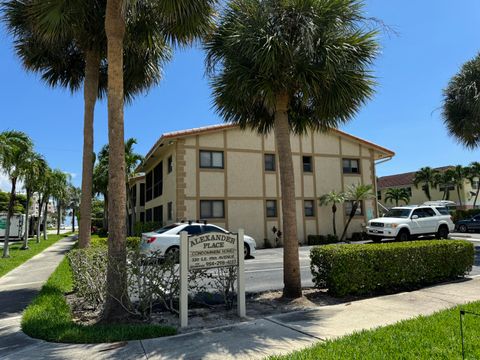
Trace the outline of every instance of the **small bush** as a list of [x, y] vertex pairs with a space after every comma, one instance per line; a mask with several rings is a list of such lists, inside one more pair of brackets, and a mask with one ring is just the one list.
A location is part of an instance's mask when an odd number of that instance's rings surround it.
[[308, 235], [307, 237], [307, 241], [308, 245], [319, 245], [336, 243], [339, 241], [337, 236], [336, 235], [328, 234], [327, 236], [321, 235]]
[[474, 259], [474, 245], [466, 241], [454, 240], [429, 240], [421, 241], [398, 243], [379, 244], [333, 245], [316, 247], [311, 250], [311, 269], [315, 286], [319, 288], [327, 288], [334, 296], [344, 296], [350, 294], [367, 294], [378, 291], [389, 291], [406, 290], [463, 276], [471, 270]]
[[[95, 248], [96, 247], [107, 247], [108, 245], [108, 238], [106, 237], [92, 237], [91, 242], [91, 247]], [[126, 240], [127, 244], [127, 248], [131, 250], [135, 250], [139, 247], [141, 239], [140, 237], [127, 237]]]

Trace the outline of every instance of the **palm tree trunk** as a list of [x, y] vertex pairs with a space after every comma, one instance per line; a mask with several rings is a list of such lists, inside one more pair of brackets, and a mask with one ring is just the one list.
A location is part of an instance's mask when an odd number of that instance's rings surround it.
[[429, 185], [427, 183], [425, 186], [425, 190], [424, 190], [428, 200], [431, 201], [431, 197]]
[[473, 208], [477, 207], [476, 206], [477, 201], [480, 191], [480, 183], [477, 185], [477, 189], [473, 205]]
[[100, 57], [98, 53], [94, 51], [87, 51], [86, 54], [84, 92], [84, 134], [83, 153], [82, 176], [81, 202], [80, 207], [79, 242], [79, 248], [85, 248], [89, 246], [91, 235], [91, 218], [93, 186], [92, 184], [94, 160], [93, 156], [94, 150], [94, 112], [96, 100], [98, 96], [99, 71], [100, 63]]
[[75, 232], [75, 209], [72, 208], [72, 232]]
[[13, 215], [13, 211], [15, 200], [16, 182], [16, 178], [12, 178], [11, 182], [12, 184], [10, 196], [7, 213], [6, 224], [4, 243], [3, 252], [3, 258], [9, 258], [9, 246], [10, 226], [11, 218]]
[[284, 245], [284, 283], [283, 296], [287, 298], [297, 298], [302, 296], [301, 279], [299, 260], [297, 231], [294, 174], [292, 155], [290, 140], [290, 129], [288, 121], [288, 104], [289, 100], [287, 94], [277, 95], [275, 115], [274, 132], [279, 159], [283, 223]]
[[60, 202], [57, 201], [57, 235], [60, 235], [61, 219], [61, 206]]
[[44, 240], [47, 240], [48, 238], [47, 229], [48, 211], [48, 207], [49, 201], [48, 196], [46, 200], [44, 203], [44, 208], [43, 227], [43, 236]]
[[461, 197], [460, 189], [460, 185], [457, 184], [456, 186], [457, 188], [457, 193], [459, 200], [460, 207], [464, 206], [463, 205]]
[[38, 208], [38, 217], [36, 223], [36, 230], [37, 228], [36, 235], [36, 243], [39, 243], [40, 241], [41, 218], [43, 205], [43, 204], [41, 195], [39, 193]]
[[25, 212], [26, 221], [25, 230], [23, 238], [23, 244], [21, 248], [22, 250], [26, 250], [30, 247], [28, 246], [29, 228], [29, 207], [31, 195], [31, 191], [28, 189], [26, 189], [26, 200], [27, 206]]
[[346, 236], [347, 232], [348, 229], [352, 219], [354, 217], [358, 207], [358, 203], [356, 202], [352, 205], [352, 209], [349, 215], [349, 218], [345, 226], [341, 237], [340, 242], [343, 241]]
[[123, 106], [123, 42], [125, 31], [125, 24], [122, 0], [107, 0], [105, 23], [107, 39], [108, 77], [108, 126], [109, 148], [109, 179], [108, 183], [109, 195], [109, 202], [108, 206], [109, 218], [107, 285], [107, 295], [102, 317], [103, 322], [123, 322], [128, 316], [129, 299], [127, 289], [126, 266], [126, 233], [125, 214], [126, 204], [125, 181], [125, 152]]
[[333, 204], [332, 209], [332, 216], [333, 228], [333, 232], [335, 236], [337, 236], [336, 225], [336, 213], [337, 209], [335, 204]]

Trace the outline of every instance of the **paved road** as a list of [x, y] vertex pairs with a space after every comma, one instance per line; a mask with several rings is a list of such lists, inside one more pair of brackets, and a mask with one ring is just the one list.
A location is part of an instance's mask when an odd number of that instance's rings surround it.
[[[246, 292], [253, 292], [278, 289], [283, 289], [283, 248], [276, 248], [274, 249], [266, 249], [258, 250], [255, 254], [255, 258], [246, 260], [245, 264], [246, 280]], [[311, 246], [304, 246], [299, 248], [300, 262], [303, 286], [313, 286], [312, 277], [310, 270], [310, 264], [309, 255]], [[468, 233], [469, 238], [464, 238], [465, 234], [451, 234], [451, 237], [461, 239], [472, 241], [475, 246], [475, 260], [473, 269], [469, 275], [472, 276], [480, 275], [480, 233]], [[369, 243], [367, 241], [361, 243]]]

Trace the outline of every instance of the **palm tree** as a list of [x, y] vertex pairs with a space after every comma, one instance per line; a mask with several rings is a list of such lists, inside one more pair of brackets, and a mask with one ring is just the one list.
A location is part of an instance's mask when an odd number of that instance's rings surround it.
[[72, 225], [72, 232], [75, 232], [75, 220], [78, 213], [78, 210], [80, 205], [81, 193], [81, 189], [72, 185], [70, 185], [68, 189], [68, 207], [71, 211]]
[[28, 157], [32, 150], [33, 145], [31, 139], [24, 133], [16, 131], [5, 131], [0, 134], [0, 168], [7, 176], [11, 183], [11, 189], [7, 213], [4, 244], [3, 251], [3, 258], [9, 258], [9, 246], [10, 224], [11, 216], [12, 218], [16, 197], [16, 189], [17, 181], [23, 179], [27, 167]]
[[44, 175], [45, 169], [47, 168], [47, 164], [44, 158], [39, 154], [34, 152], [30, 152], [26, 160], [25, 165], [25, 169], [23, 181], [25, 190], [26, 191], [27, 205], [25, 211], [26, 219], [26, 223], [25, 232], [23, 238], [23, 244], [21, 249], [25, 250], [29, 248], [28, 246], [29, 224], [30, 224], [29, 217], [29, 213], [31, 198], [34, 193], [39, 190], [39, 184], [41, 183], [41, 179]]
[[332, 216], [333, 232], [335, 236], [337, 235], [336, 226], [336, 220], [337, 204], [342, 204], [345, 200], [345, 194], [342, 192], [336, 192], [332, 190], [332, 191], [323, 195], [319, 198], [320, 205], [326, 206], [330, 206], [331, 204]]
[[[135, 220], [136, 216], [135, 211], [135, 205], [133, 202], [133, 198], [129, 189], [128, 181], [131, 177], [135, 175], [135, 171], [138, 166], [143, 160], [143, 156], [140, 154], [134, 152], [133, 147], [138, 141], [134, 138], [129, 138], [125, 143], [125, 154], [126, 176], [126, 184], [127, 204], [129, 205], [132, 212], [131, 217], [132, 218], [131, 223], [127, 221], [127, 227], [130, 223], [128, 230], [128, 234], [132, 236], [135, 225]], [[128, 212], [127, 217], [128, 219]]]
[[391, 203], [395, 202], [395, 206], [399, 206], [399, 201], [403, 201], [406, 205], [409, 203], [410, 199], [410, 195], [406, 188], [388, 188], [386, 192], [385, 200], [386, 202], [390, 201]]
[[351, 185], [346, 191], [345, 196], [346, 201], [350, 201], [352, 206], [349, 215], [349, 217], [343, 231], [340, 241], [343, 241], [347, 233], [347, 230], [353, 218], [356, 214], [358, 209], [364, 201], [375, 198], [375, 196], [372, 185], [366, 185], [359, 184], [355, 185]]
[[51, 185], [51, 196], [55, 199], [57, 211], [57, 235], [61, 234], [60, 233], [60, 227], [62, 219], [62, 210], [66, 205], [68, 198], [68, 190], [70, 178], [69, 175], [62, 171], [57, 169], [54, 169], [51, 175], [52, 182]]
[[475, 197], [473, 205], [473, 208], [476, 208], [476, 205], [480, 191], [480, 162], [473, 162], [469, 165], [467, 173], [469, 181], [471, 182], [473, 188], [474, 181], [477, 185]]
[[104, 145], [98, 154], [97, 158], [97, 162], [94, 168], [93, 177], [93, 190], [94, 194], [103, 196], [104, 201], [103, 212], [104, 210], [103, 219], [103, 228], [108, 230], [108, 145]]
[[431, 200], [430, 188], [436, 188], [435, 182], [435, 178], [438, 171], [429, 167], [423, 167], [415, 173], [413, 181], [414, 185], [417, 189], [421, 183], [422, 189], [430, 202]]
[[450, 169], [445, 170], [440, 172], [437, 172], [434, 177], [435, 179], [435, 187], [439, 186], [440, 191], [443, 187], [443, 193], [442, 200], [449, 200], [450, 198], [450, 189], [453, 184], [453, 177], [452, 173]]
[[43, 215], [43, 222], [44, 238], [47, 238], [46, 224], [48, 215], [48, 204], [50, 195], [51, 187], [51, 175], [52, 171], [47, 165], [44, 169], [43, 175], [37, 181], [38, 207], [38, 217], [36, 225], [36, 242], [39, 244], [40, 240], [42, 221], [42, 213]]
[[237, 0], [229, 3], [221, 16], [216, 30], [206, 38], [207, 70], [211, 74], [214, 99], [218, 113], [228, 122], [239, 124], [241, 128], [250, 128], [266, 135], [273, 130], [279, 158], [282, 202], [284, 245], [284, 297], [294, 298], [302, 296], [299, 262], [295, 199], [294, 174], [290, 138], [291, 134], [302, 134], [308, 131], [326, 131], [348, 121], [373, 94], [374, 80], [370, 68], [379, 48], [375, 39], [377, 32], [364, 30], [365, 20], [362, 2], [357, 0], [294, 0], [288, 1], [266, 0]]
[[[15, 37], [15, 51], [28, 71], [40, 72], [42, 79], [51, 86], [60, 86], [69, 88], [73, 92], [78, 90], [84, 82], [84, 133], [82, 179], [82, 198], [80, 209], [79, 247], [86, 247], [90, 242], [93, 158], [93, 132], [94, 110], [97, 98], [102, 97], [107, 89], [106, 37], [104, 23], [106, 1], [90, 0], [79, 2], [69, 2], [65, 0], [53, 0], [46, 2], [31, 0], [11, 0], [4, 4], [6, 21], [10, 30]], [[161, 64], [170, 59], [171, 51], [165, 40], [148, 29], [156, 24], [148, 8], [144, 6], [136, 8], [135, 17], [130, 16], [127, 26], [127, 35], [125, 39], [124, 60], [125, 98], [132, 101], [134, 95], [145, 91], [160, 81], [161, 71]]]
[[158, 32], [159, 38], [168, 40], [173, 44], [187, 44], [204, 35], [212, 26], [211, 17], [215, 0], [206, 0], [188, 1], [168, 0], [132, 1], [128, 3], [124, 0], [107, 0], [105, 20], [105, 30], [107, 38], [108, 84], [108, 107], [109, 161], [109, 230], [108, 253], [109, 263], [107, 275], [107, 296], [102, 318], [105, 322], [120, 321], [127, 316], [127, 312], [122, 303], [126, 295], [126, 244], [125, 240], [126, 230], [124, 221], [126, 213], [126, 199], [124, 179], [125, 175], [123, 102], [124, 95], [123, 62], [123, 55], [126, 25], [125, 14], [129, 13], [129, 4], [136, 4], [133, 12], [137, 12], [139, 7], [148, 7], [146, 14], [154, 14]]
[[468, 148], [477, 148], [480, 144], [480, 118], [479, 114], [480, 98], [480, 53], [475, 58], [465, 63], [460, 70], [450, 81], [447, 87], [443, 92], [443, 110], [442, 114], [448, 131], [455, 139]]
[[461, 189], [463, 186], [464, 182], [466, 178], [466, 170], [463, 166], [459, 165], [458, 165], [453, 168], [450, 170], [446, 170], [450, 172], [452, 179], [452, 183], [456, 188], [460, 207], [464, 206], [463, 205], [460, 188]]

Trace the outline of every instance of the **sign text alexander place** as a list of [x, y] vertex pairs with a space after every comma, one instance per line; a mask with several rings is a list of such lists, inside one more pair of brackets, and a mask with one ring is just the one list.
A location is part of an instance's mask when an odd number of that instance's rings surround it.
[[192, 236], [188, 238], [188, 270], [194, 270], [228, 266], [238, 266], [238, 235], [222, 233], [209, 233], [196, 236]]

